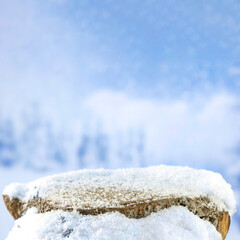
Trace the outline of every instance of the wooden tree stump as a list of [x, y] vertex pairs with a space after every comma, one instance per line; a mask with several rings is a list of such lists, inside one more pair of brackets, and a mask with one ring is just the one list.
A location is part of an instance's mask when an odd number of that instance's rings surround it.
[[[230, 225], [230, 216], [231, 214], [222, 199], [216, 199], [216, 196], [211, 197], [212, 186], [208, 187], [207, 183], [214, 178], [214, 183], [218, 183], [228, 195], [233, 195], [230, 185], [225, 182], [220, 175], [206, 171], [198, 170], [187, 168], [159, 166], [159, 167], [136, 170], [118, 170], [110, 171], [104, 170], [80, 171], [67, 174], [57, 175], [35, 181], [25, 185], [22, 184], [11, 186], [4, 193], [3, 198], [6, 206], [14, 219], [18, 219], [25, 214], [27, 210], [33, 207], [37, 208], [39, 213], [44, 213], [52, 210], [77, 211], [81, 214], [86, 215], [94, 215], [117, 211], [129, 218], [141, 218], [149, 216], [151, 213], [160, 211], [173, 206], [181, 206], [185, 207], [194, 214], [214, 225], [224, 240]], [[168, 169], [171, 173], [168, 175], [165, 173]], [[203, 181], [204, 187], [200, 185]], [[202, 190], [202, 194], [198, 193]]]

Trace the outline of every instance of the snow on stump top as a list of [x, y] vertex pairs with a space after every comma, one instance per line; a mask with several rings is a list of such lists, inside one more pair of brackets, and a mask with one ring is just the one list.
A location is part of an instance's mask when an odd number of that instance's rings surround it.
[[228, 231], [230, 223], [230, 217], [235, 211], [236, 203], [233, 192], [230, 185], [219, 174], [204, 170], [197, 170], [186, 167], [177, 167], [160, 165], [155, 167], [132, 169], [104, 170], [105, 169], [91, 170], [83, 170], [47, 177], [25, 184], [13, 183], [6, 187], [3, 194], [4, 201], [11, 215], [16, 219], [22, 216], [29, 208], [36, 207], [39, 213], [44, 213], [53, 210], [77, 211], [83, 215], [95, 215], [110, 212], [119, 212], [130, 218], [140, 218], [145, 217], [155, 212], [174, 206], [183, 206], [196, 215], [212, 223], [221, 234], [224, 239]]

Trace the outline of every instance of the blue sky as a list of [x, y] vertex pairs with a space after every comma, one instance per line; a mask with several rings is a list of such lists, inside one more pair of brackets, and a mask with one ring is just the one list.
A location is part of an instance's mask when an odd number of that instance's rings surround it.
[[134, 95], [161, 97], [172, 97], [199, 91], [208, 93], [214, 91], [225, 90], [238, 93], [240, 89], [240, 13], [240, 4], [238, 0], [218, 1], [194, 1], [184, 0], [180, 2], [175, 0], [161, 1], [59, 1], [13, 1], [1, 1], [1, 49], [2, 55], [1, 60], [9, 70], [5, 75], [6, 82], [17, 77], [8, 75], [13, 69], [17, 76], [22, 74], [25, 79], [41, 75], [44, 79], [69, 82], [80, 92], [98, 88], [112, 88], [127, 91]]
[[239, 22], [240, 3], [236, 1], [166, 1], [123, 1], [119, 2], [113, 1], [77, 1], [69, 2], [65, 0], [55, 13], [60, 14], [75, 27], [76, 38], [86, 31], [91, 33], [98, 46], [99, 54], [104, 56], [110, 65], [101, 71], [95, 78], [108, 85], [123, 88], [127, 86], [139, 89], [142, 94], [147, 89], [153, 94], [163, 94], [161, 86], [174, 93], [180, 93], [194, 89], [201, 88], [206, 91], [210, 88], [228, 88], [232, 90], [239, 87], [240, 47], [240, 29]]

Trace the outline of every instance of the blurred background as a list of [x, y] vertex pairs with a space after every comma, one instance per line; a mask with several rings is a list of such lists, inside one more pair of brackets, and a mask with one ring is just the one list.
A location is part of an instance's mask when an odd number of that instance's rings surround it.
[[[141, 0], [102, 1], [88, 0], [40, 0], [0, 0], [0, 192], [10, 182], [25, 182], [54, 173], [85, 168], [110, 168], [141, 167], [162, 164], [187, 166], [219, 172], [233, 186], [238, 202], [240, 198], [240, 0], [234, 0]], [[1, 199], [0, 204], [0, 238], [4, 239], [14, 224]], [[240, 213], [236, 212], [227, 239], [238, 240], [240, 235]]]

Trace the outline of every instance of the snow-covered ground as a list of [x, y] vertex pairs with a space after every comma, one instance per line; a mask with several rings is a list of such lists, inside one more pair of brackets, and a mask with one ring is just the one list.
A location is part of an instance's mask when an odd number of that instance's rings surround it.
[[153, 213], [148, 217], [140, 219], [130, 219], [119, 213], [111, 213], [95, 216], [84, 216], [77, 213], [68, 213], [61, 211], [55, 211], [43, 214], [35, 214], [34, 209], [30, 209], [25, 216], [17, 220], [13, 229], [6, 240], [14, 240], [18, 239], [31, 240], [54, 240], [52, 239], [63, 240], [67, 238], [74, 240], [149, 240], [204, 240], [222, 240], [220, 233], [218, 233], [214, 226], [207, 221], [201, 219], [182, 207], [172, 207], [157, 213]]

